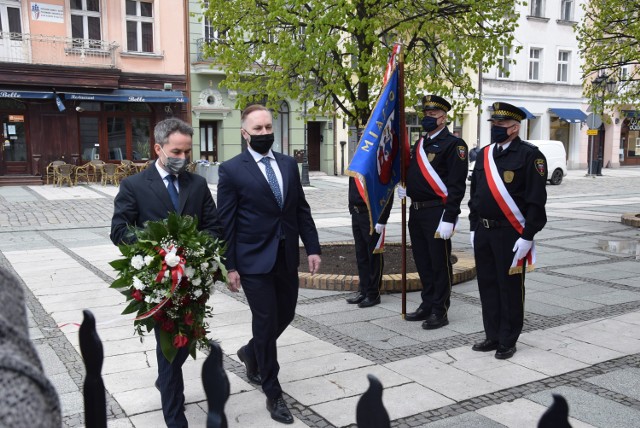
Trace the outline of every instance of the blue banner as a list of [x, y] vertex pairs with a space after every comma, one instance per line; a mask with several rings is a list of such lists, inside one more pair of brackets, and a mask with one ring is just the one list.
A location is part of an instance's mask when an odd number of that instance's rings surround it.
[[401, 179], [401, 171], [400, 116], [398, 98], [399, 93], [398, 82], [398, 68], [396, 67], [385, 85], [361, 137], [357, 148], [348, 169], [347, 174], [355, 177], [358, 181], [370, 213], [371, 227], [377, 223], [386, 205], [393, 196], [395, 187]]

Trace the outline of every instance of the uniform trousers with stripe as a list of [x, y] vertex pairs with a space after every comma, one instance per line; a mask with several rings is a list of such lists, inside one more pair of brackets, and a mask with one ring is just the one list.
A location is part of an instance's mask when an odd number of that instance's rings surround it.
[[372, 253], [381, 235], [375, 232], [369, 235], [370, 227], [369, 213], [366, 209], [361, 212], [352, 212], [352, 230], [354, 238], [359, 280], [359, 293], [362, 295], [371, 299], [377, 299], [380, 294], [380, 288], [382, 281], [384, 262], [383, 253]]
[[520, 235], [516, 230], [508, 226], [488, 229], [479, 224], [474, 237], [474, 250], [478, 284], [481, 302], [484, 328], [488, 340], [497, 341], [500, 345], [511, 347], [515, 345], [522, 330], [524, 317], [524, 298], [525, 294], [524, 277], [523, 273], [510, 275], [508, 273], [514, 257], [513, 247]]
[[421, 295], [422, 301], [420, 308], [439, 317], [446, 315], [449, 307], [453, 274], [450, 258], [451, 254], [451, 240], [435, 239], [434, 235], [443, 213], [443, 206], [437, 206], [418, 209], [411, 208], [408, 226], [411, 240], [412, 251], [414, 259], [422, 285]]

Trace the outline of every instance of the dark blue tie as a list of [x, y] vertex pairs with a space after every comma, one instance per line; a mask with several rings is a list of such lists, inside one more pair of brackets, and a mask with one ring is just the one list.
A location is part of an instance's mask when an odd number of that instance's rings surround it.
[[283, 206], [283, 199], [282, 195], [276, 176], [275, 172], [272, 167], [270, 163], [270, 159], [267, 157], [263, 157], [260, 161], [265, 165], [267, 177], [267, 180], [275, 197], [280, 208], [284, 207]]
[[177, 177], [171, 174], [170, 174], [166, 176], [168, 183], [167, 189], [171, 200], [177, 213], [179, 210], [179, 197], [177, 189], [174, 183]]

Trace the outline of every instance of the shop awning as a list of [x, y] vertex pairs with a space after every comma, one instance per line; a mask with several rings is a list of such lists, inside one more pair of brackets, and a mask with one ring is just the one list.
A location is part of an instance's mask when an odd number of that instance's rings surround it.
[[153, 103], [186, 103], [188, 100], [181, 91], [142, 90], [118, 89], [107, 93], [64, 93], [65, 100], [90, 101], [132, 102]]
[[526, 115], [526, 119], [533, 119], [537, 118], [524, 107], [521, 106], [517, 108], [521, 109]]
[[569, 109], [553, 108], [549, 108], [550, 112], [556, 114], [560, 119], [570, 123], [578, 123], [586, 121], [587, 115], [579, 109]]
[[54, 92], [34, 91], [30, 91], [10, 90], [0, 89], [0, 98], [25, 99], [54, 99]]

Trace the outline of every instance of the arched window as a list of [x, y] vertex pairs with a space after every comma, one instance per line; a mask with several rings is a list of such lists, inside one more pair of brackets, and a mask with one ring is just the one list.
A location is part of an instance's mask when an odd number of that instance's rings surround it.
[[289, 107], [287, 101], [282, 101], [278, 109], [277, 114], [274, 118], [273, 129], [274, 127], [274, 150], [285, 154], [289, 154]]

